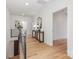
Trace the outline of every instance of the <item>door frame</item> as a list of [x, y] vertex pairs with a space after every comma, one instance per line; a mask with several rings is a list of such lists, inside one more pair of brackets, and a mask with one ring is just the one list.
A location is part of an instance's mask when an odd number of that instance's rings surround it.
[[[53, 46], [54, 44], [54, 28], [53, 30], [54, 26], [54, 15], [53, 17], [54, 13], [55, 13], [60, 11], [64, 9], [67, 9], [67, 25], [68, 23], [68, 7], [64, 7], [64, 8], [59, 9], [53, 12], [52, 15], [52, 27], [53, 25], [52, 29], [53, 33], [52, 31], [53, 39]], [[67, 39], [67, 48], [68, 46], [68, 37], [66, 37]], [[68, 32], [68, 30], [67, 28], [67, 32]], [[68, 27], [68, 25], [66, 26]], [[68, 35], [69, 34], [67, 34], [67, 35]], [[68, 51], [68, 48], [67, 49]]]

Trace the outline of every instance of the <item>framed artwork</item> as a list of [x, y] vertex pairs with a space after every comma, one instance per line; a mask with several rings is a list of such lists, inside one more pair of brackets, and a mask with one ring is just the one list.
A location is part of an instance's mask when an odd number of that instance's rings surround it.
[[19, 33], [18, 29], [10, 29], [11, 31], [11, 37], [18, 37]]

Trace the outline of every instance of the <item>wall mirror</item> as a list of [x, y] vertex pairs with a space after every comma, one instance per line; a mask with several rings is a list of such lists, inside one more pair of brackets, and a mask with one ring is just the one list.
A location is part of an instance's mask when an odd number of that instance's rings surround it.
[[41, 30], [42, 26], [42, 17], [38, 17], [37, 20], [37, 24]]

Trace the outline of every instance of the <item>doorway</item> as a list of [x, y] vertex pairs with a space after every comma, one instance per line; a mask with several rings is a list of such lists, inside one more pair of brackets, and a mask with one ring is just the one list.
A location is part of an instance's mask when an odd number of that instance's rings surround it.
[[[67, 51], [67, 8], [63, 8], [65, 9], [62, 9], [53, 13], [53, 46], [56, 47], [60, 45], [61, 46], [60, 50], [61, 49]], [[63, 48], [64, 49], [62, 49], [62, 48]]]

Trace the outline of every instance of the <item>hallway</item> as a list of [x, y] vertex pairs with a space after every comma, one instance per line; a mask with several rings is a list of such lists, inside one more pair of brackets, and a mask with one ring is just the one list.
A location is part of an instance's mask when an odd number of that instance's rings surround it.
[[72, 59], [68, 57], [66, 51], [67, 46], [66, 47], [67, 44], [65, 43], [67, 42], [63, 40], [59, 41], [54, 41], [55, 43], [54, 42], [54, 47], [51, 46], [51, 47], [43, 43], [39, 43], [38, 41], [33, 38], [29, 38], [28, 40], [27, 38], [27, 59]]

